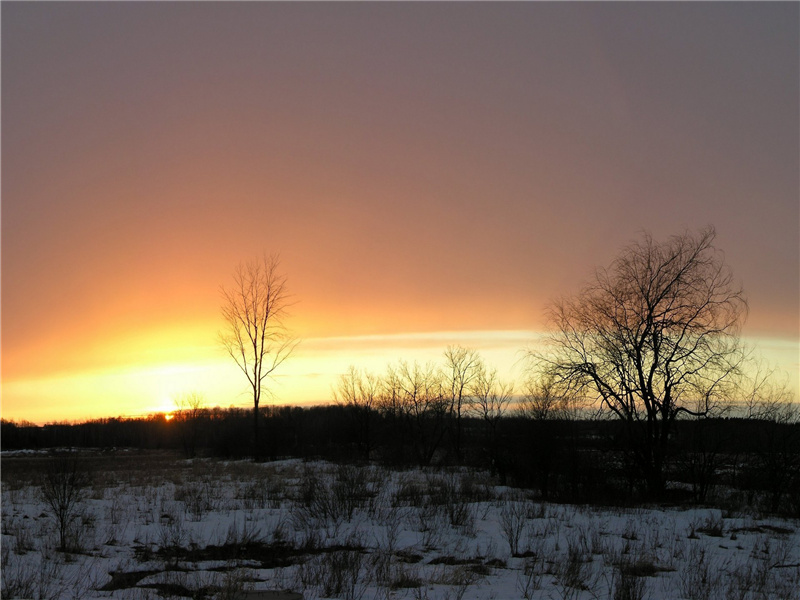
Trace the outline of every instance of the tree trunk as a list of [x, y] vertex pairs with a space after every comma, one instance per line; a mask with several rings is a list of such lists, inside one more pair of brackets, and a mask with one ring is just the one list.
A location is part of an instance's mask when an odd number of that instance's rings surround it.
[[259, 432], [258, 419], [259, 411], [258, 402], [257, 399], [254, 403], [253, 418], [253, 458], [257, 463], [260, 459], [261, 455], [259, 439]]

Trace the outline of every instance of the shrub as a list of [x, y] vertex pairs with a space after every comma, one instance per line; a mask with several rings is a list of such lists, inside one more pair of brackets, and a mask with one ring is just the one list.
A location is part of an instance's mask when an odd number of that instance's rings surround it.
[[77, 455], [67, 454], [60, 454], [52, 457], [48, 463], [41, 489], [41, 495], [49, 514], [57, 525], [59, 537], [59, 550], [63, 552], [77, 547], [80, 541], [74, 528], [75, 523], [80, 517], [86, 489], [89, 484], [89, 478]]
[[720, 586], [720, 570], [716, 564], [712, 564], [703, 547], [693, 545], [681, 573], [681, 592], [686, 600], [708, 600], [713, 597], [715, 592]]
[[613, 580], [613, 600], [643, 600], [646, 589], [646, 584], [644, 579], [631, 574], [623, 569], [615, 569]]
[[519, 556], [520, 543], [523, 533], [525, 531], [527, 508], [524, 502], [516, 501], [506, 501], [502, 506], [499, 517], [501, 529], [510, 547], [511, 554], [514, 556]]

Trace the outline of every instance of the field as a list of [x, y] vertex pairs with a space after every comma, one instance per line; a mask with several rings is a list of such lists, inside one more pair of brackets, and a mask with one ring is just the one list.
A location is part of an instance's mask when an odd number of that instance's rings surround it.
[[618, 508], [541, 503], [527, 491], [500, 486], [486, 473], [457, 469], [390, 470], [379, 466], [361, 466], [291, 460], [263, 463], [203, 459], [183, 460], [168, 452], [121, 451], [69, 454], [58, 460], [45, 454], [10, 452], [2, 455], [2, 597], [44, 600], [83, 598], [207, 598], [234, 599], [254, 590], [292, 590], [305, 598], [528, 599], [800, 599], [800, 522], [761, 515], [727, 513], [718, 509], [658, 507]]

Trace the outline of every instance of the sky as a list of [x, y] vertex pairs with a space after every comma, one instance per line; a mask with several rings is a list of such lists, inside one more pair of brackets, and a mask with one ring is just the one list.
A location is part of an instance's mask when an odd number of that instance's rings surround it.
[[623, 247], [647, 230], [657, 239], [714, 225], [720, 250], [747, 294], [750, 308], [743, 338], [782, 370], [796, 391], [800, 370], [800, 6], [796, 3], [124, 3], [2, 3], [2, 417], [37, 422], [170, 411], [176, 395], [199, 391], [210, 405], [248, 405], [246, 382], [216, 340], [222, 327], [220, 286], [228, 284], [237, 263], [265, 253], [278, 253], [294, 300], [289, 324], [303, 342], [273, 382], [274, 402], [328, 402], [337, 377], [351, 364], [380, 372], [395, 360], [438, 360], [448, 343], [474, 347], [507, 378], [519, 377], [519, 355], [546, 331], [545, 309], [556, 297], [577, 292], [598, 266], [609, 264]]

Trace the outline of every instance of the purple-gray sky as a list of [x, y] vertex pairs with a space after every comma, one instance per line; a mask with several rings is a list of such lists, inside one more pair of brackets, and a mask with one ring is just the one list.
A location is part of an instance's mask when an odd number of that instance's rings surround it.
[[799, 65], [798, 3], [2, 3], [2, 333], [4, 382], [109, 364], [131, 332], [173, 332], [159, 343], [179, 343], [181, 328], [207, 329], [212, 343], [219, 324], [219, 290], [237, 262], [264, 251], [279, 252], [297, 300], [296, 327], [303, 336], [387, 334], [415, 331], [539, 330], [548, 299], [577, 290], [581, 282], [645, 229], [658, 238], [713, 224], [728, 262], [748, 293], [751, 311], [746, 334], [797, 342], [800, 326]]

